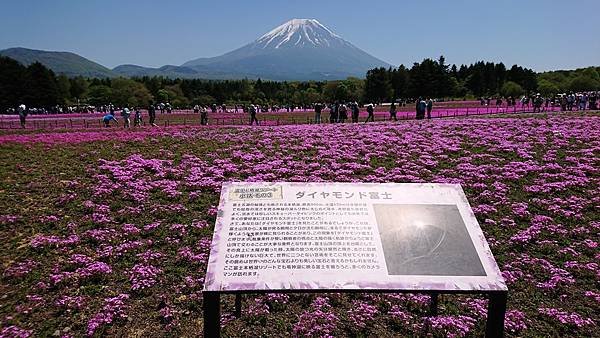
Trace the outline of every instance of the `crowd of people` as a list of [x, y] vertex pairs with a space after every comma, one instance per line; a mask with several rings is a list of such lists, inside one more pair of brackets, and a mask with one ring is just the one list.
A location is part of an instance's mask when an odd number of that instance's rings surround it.
[[506, 97], [499, 96], [495, 97], [479, 98], [481, 106], [492, 106], [494, 101], [496, 107], [500, 107], [504, 106], [509, 107], [518, 105], [529, 108], [533, 107], [533, 112], [538, 112], [543, 111], [550, 107], [560, 107], [562, 111], [585, 110], [598, 110], [598, 100], [600, 96], [600, 92], [594, 91], [588, 92], [571, 92], [553, 95], [544, 97], [539, 93], [530, 96], [524, 95], [518, 100], [512, 96]]
[[[329, 123], [345, 123], [348, 119], [350, 113], [351, 123], [358, 123], [360, 110], [358, 102], [336, 102], [329, 105], [322, 103], [316, 103], [312, 105], [315, 113], [314, 118], [314, 123], [319, 124], [323, 123], [322, 115], [325, 110], [329, 109], [329, 114], [328, 119]], [[375, 106], [372, 104], [366, 104], [366, 108], [368, 115], [367, 119], [364, 122], [374, 121], [374, 112]]]
[[[358, 102], [336, 102], [329, 104], [319, 102], [308, 106], [297, 107], [293, 105], [277, 106], [250, 104], [245, 105], [237, 104], [229, 107], [225, 104], [197, 105], [193, 106], [193, 112], [200, 115], [200, 125], [208, 125], [208, 113], [236, 113], [241, 112], [249, 114], [249, 125], [259, 124], [257, 113], [278, 112], [283, 111], [292, 112], [296, 109], [305, 110], [314, 110], [314, 123], [319, 124], [325, 122], [322, 116], [325, 112], [329, 114], [325, 121], [331, 123], [345, 123], [349, 118], [352, 123], [359, 122], [360, 107]], [[533, 108], [533, 112], [541, 112], [546, 110], [550, 107], [561, 107], [561, 111], [598, 110], [598, 100], [600, 92], [587, 92], [575, 93], [571, 92], [545, 97], [539, 94], [528, 96], [523, 96], [518, 100], [513, 97], [488, 97], [479, 99], [480, 104], [484, 106], [509, 107], [514, 106]], [[38, 108], [29, 109], [23, 104], [15, 109], [10, 109], [7, 114], [18, 114], [21, 126], [25, 129], [27, 116], [31, 114], [91, 113], [103, 113], [102, 122], [105, 127], [109, 127], [113, 124], [119, 125], [119, 119], [115, 116], [118, 110], [122, 119], [124, 128], [132, 128], [131, 117], [133, 113], [133, 127], [140, 127], [144, 124], [142, 111], [140, 107], [131, 108], [127, 107], [117, 108], [111, 104], [94, 107], [85, 106], [69, 107], [54, 107], [50, 109]], [[397, 108], [406, 106], [407, 102], [415, 101], [416, 120], [432, 119], [434, 99], [421, 97], [415, 100], [410, 99], [393, 101], [389, 107], [389, 120], [397, 121]], [[147, 106], [148, 122], [149, 126], [157, 126], [156, 121], [157, 111], [161, 114], [171, 114], [173, 110], [171, 103], [158, 103]], [[363, 122], [374, 122], [376, 104], [370, 103], [364, 106], [368, 116]]]
[[[115, 116], [115, 111], [111, 110], [110, 112], [102, 117], [102, 121], [105, 127], [110, 127], [112, 121], [113, 122], [118, 125], [119, 124], [118, 120]], [[131, 110], [128, 108], [123, 108], [121, 111], [121, 116], [123, 119], [123, 127], [127, 129], [127, 128], [131, 128]], [[141, 110], [139, 108], [135, 108], [134, 110], [133, 127], [141, 127], [143, 124], [143, 119]], [[148, 107], [149, 123], [152, 126], [158, 126], [155, 124], [156, 114], [156, 108], [153, 106]]]
[[431, 114], [433, 107], [433, 100], [429, 98], [426, 99], [420, 98], [416, 101], [416, 108], [415, 106], [416, 114], [416, 118], [417, 120], [421, 120], [425, 118], [425, 114], [427, 113], [427, 118], [431, 120]]

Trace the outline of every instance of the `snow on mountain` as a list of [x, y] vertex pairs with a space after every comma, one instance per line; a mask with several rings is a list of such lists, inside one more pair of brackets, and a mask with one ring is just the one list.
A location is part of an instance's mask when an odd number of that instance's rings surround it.
[[322, 80], [343, 79], [349, 76], [364, 77], [368, 70], [377, 67], [389, 67], [389, 64], [365, 52], [339, 36], [315, 19], [292, 19], [263, 35], [256, 40], [242, 47], [217, 57], [196, 59], [185, 63], [181, 66], [197, 69], [216, 71], [224, 73], [247, 74], [251, 77], [260, 77], [264, 79], [281, 80]]
[[281, 48], [297, 46], [321, 46], [332, 47], [336, 45], [342, 45], [346, 43], [343, 39], [334, 33], [315, 19], [292, 19], [269, 32], [257, 39], [255, 43], [259, 48]]

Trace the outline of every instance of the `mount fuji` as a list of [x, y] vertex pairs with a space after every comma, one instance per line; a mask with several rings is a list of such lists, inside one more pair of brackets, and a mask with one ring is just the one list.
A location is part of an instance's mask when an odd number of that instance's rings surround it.
[[339, 36], [315, 19], [293, 19], [279, 26], [250, 43], [242, 47], [217, 57], [195, 59], [180, 65], [168, 65], [158, 68], [151, 68], [134, 65], [121, 65], [111, 70], [81, 56], [71, 53], [14, 48], [0, 51], [0, 56], [8, 56], [26, 65], [39, 61], [57, 73], [69, 76], [100, 77], [110, 77], [123, 76], [127, 77], [158, 76], [173, 78], [200, 79], [255, 79], [260, 78], [268, 80], [331, 80], [344, 79], [351, 76], [363, 78], [368, 70], [377, 67], [389, 67], [389, 64], [365, 52]]
[[365, 52], [339, 36], [315, 19], [293, 19], [277, 27], [251, 43], [223, 55], [210, 58], [201, 58], [189, 61], [180, 66], [170, 66], [153, 69], [133, 66], [118, 66], [114, 71], [126, 76], [152, 75], [163, 75], [173, 77], [173, 73], [180, 77], [213, 78], [229, 79], [236, 78], [260, 78], [274, 80], [325, 80], [344, 79], [349, 76], [364, 77], [368, 70], [380, 66], [389, 67], [389, 64]]

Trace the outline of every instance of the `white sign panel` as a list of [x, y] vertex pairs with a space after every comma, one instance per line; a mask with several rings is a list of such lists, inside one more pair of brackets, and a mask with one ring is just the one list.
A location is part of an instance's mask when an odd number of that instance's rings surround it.
[[205, 291], [300, 290], [360, 290], [365, 289], [404, 290], [476, 291], [506, 290], [506, 286], [483, 234], [460, 186], [449, 184], [366, 184], [344, 183], [240, 183], [225, 183], [222, 188], [221, 198], [205, 282]]

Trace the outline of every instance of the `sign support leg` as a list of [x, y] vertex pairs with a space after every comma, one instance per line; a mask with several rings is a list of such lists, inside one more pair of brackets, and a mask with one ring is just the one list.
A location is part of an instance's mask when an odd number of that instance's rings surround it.
[[215, 292], [203, 292], [203, 306], [204, 328], [204, 337], [220, 337], [220, 294]]
[[241, 294], [236, 294], [235, 297], [235, 316], [240, 319], [241, 315], [242, 302], [242, 298]]
[[439, 294], [437, 293], [433, 293], [429, 296], [431, 297], [430, 302], [429, 315], [433, 317], [433, 316], [437, 316], [438, 312], [438, 300]]
[[489, 298], [487, 315], [486, 330], [485, 338], [502, 338], [504, 335], [504, 325], [506, 309], [507, 299], [507, 292], [495, 292], [489, 294]]

